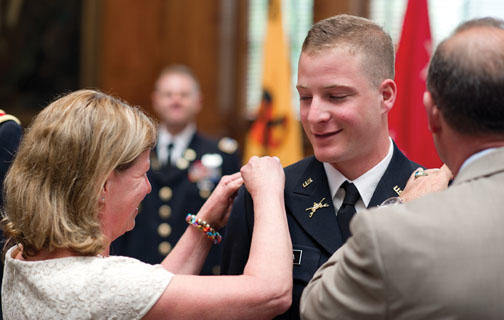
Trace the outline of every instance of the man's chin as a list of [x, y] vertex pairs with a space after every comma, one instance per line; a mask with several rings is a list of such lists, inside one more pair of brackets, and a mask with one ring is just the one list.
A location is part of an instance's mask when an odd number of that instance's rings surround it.
[[331, 152], [330, 150], [314, 150], [314, 155], [317, 160], [321, 162], [325, 162], [330, 163], [337, 162], [338, 158], [339, 158], [337, 153], [334, 151]]

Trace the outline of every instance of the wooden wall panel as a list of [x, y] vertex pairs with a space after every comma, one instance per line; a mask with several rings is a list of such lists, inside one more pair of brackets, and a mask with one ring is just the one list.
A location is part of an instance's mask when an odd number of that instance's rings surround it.
[[220, 110], [218, 104], [219, 55], [219, 1], [193, 0], [175, 1], [165, 1], [162, 10], [163, 19], [160, 29], [162, 36], [160, 43], [161, 55], [160, 67], [167, 64], [176, 63], [182, 63], [191, 67], [200, 81], [203, 95], [203, 109], [198, 118], [198, 125], [204, 132], [212, 134], [221, 133], [219, 129], [226, 125], [222, 122]]
[[314, 20], [315, 22], [335, 15], [344, 13], [367, 17], [368, 15], [369, 0], [314, 0]]
[[152, 87], [153, 79], [157, 73], [155, 61], [159, 60], [160, 54], [158, 25], [163, 17], [159, 9], [163, 1], [159, 0], [140, 1], [130, 0], [105, 0], [103, 6], [103, 32], [101, 42], [102, 53], [100, 65], [101, 65], [99, 86], [105, 91], [122, 97], [131, 104], [140, 105], [150, 111], [150, 94]]
[[147, 1], [125, 0], [105, 0], [103, 8], [103, 31], [101, 65], [99, 86], [105, 91], [118, 95], [130, 103], [140, 105], [151, 113], [150, 96], [154, 83], [159, 71], [168, 64], [181, 63], [191, 67], [200, 81], [204, 100], [204, 107], [198, 118], [198, 126], [204, 131], [210, 134], [224, 134], [225, 123], [217, 105], [219, 67], [218, 62], [218, 51], [219, 1], [193, 0], [151, 0]]

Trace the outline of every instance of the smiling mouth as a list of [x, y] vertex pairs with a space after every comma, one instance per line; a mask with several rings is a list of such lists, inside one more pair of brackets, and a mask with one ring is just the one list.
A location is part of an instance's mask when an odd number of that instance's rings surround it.
[[341, 132], [342, 130], [343, 129], [339, 129], [339, 130], [331, 132], [325, 133], [313, 133], [314, 137], [318, 139], [322, 139], [326, 138], [331, 137]]

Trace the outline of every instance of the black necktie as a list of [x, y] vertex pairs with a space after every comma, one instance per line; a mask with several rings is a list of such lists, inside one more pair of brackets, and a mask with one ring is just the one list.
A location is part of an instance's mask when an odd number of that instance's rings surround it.
[[345, 181], [342, 185], [342, 187], [345, 191], [345, 196], [342, 204], [340, 208], [337, 213], [337, 219], [338, 223], [342, 236], [343, 243], [345, 243], [348, 238], [351, 234], [349, 228], [349, 224], [352, 218], [356, 211], [355, 208], [355, 204], [360, 197], [359, 193], [354, 184]]
[[175, 145], [171, 142], [170, 142], [167, 147], [168, 152], [167, 159], [167, 168], [170, 168], [171, 166], [172, 151], [174, 146]]

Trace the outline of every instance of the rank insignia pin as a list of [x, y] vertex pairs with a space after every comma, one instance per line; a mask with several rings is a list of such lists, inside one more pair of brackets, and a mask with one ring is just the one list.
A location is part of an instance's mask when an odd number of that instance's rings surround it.
[[400, 196], [402, 192], [401, 188], [400, 187], [396, 185], [397, 186], [394, 186], [393, 190], [395, 191], [398, 196]]
[[313, 182], [312, 178], [311, 177], [309, 178], [303, 182], [303, 185], [302, 183], [303, 188], [305, 188]]
[[330, 206], [326, 203], [322, 203], [325, 199], [326, 198], [322, 198], [318, 203], [316, 202], [314, 202], [312, 207], [306, 208], [305, 211], [310, 211], [309, 216], [309, 218], [312, 218], [313, 215], [318, 209]]

